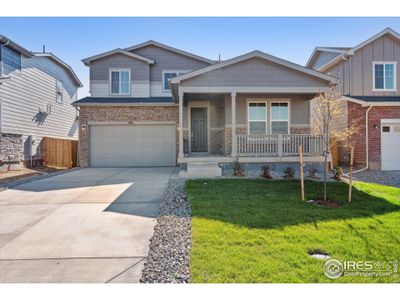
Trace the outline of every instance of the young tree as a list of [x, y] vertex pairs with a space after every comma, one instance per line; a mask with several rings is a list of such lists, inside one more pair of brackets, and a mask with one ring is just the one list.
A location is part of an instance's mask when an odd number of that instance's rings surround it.
[[347, 124], [347, 102], [341, 99], [341, 89], [339, 84], [331, 84], [327, 92], [319, 94], [319, 96], [312, 100], [312, 112], [311, 119], [312, 129], [314, 133], [323, 135], [324, 149], [324, 200], [327, 200], [327, 187], [328, 165], [328, 158], [331, 152], [334, 142], [341, 140], [345, 141], [348, 144], [352, 135], [359, 129], [356, 127], [357, 121], [352, 124]]

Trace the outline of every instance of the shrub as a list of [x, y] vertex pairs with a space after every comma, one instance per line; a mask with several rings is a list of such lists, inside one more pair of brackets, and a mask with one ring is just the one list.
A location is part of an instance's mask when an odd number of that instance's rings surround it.
[[233, 169], [233, 175], [236, 176], [245, 176], [245, 174], [241, 164], [237, 158], [234, 162]]
[[332, 178], [336, 180], [336, 181], [340, 181], [340, 178], [343, 174], [343, 169], [339, 167], [335, 167], [333, 170], [333, 174]]
[[317, 177], [318, 171], [316, 168], [312, 168], [308, 170], [308, 174], [307, 177], [311, 179], [319, 179], [318, 175]]
[[267, 179], [273, 179], [273, 178], [270, 173], [270, 168], [266, 163], [261, 169], [262, 173], [261, 177]]
[[288, 167], [283, 171], [284, 175], [283, 178], [288, 179], [292, 179], [294, 178], [295, 170], [293, 168], [289, 167]]

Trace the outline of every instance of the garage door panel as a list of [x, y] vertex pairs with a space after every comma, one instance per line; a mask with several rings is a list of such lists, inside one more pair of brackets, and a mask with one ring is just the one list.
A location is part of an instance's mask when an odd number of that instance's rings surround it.
[[382, 124], [381, 137], [381, 170], [400, 170], [400, 121], [400, 119], [398, 123], [386, 123]]
[[139, 166], [174, 166], [176, 162], [176, 150], [175, 125], [92, 125], [90, 128], [90, 166], [104, 166], [123, 167], [130, 166], [134, 167]]

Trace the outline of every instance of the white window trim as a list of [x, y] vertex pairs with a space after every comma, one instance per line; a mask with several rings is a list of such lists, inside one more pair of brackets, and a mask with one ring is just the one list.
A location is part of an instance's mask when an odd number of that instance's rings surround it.
[[[269, 129], [268, 128], [268, 112], [269, 108], [268, 105], [268, 101], [265, 99], [247, 99], [247, 132], [250, 136], [250, 122], [260, 122], [264, 121], [265, 123], [265, 135], [268, 134]], [[265, 120], [250, 120], [250, 112], [249, 108], [251, 103], [264, 103], [265, 105]]]
[[[131, 69], [129, 68], [112, 68], [110, 69], [109, 70], [109, 94], [112, 95], [122, 95], [127, 96], [131, 95]], [[116, 93], [112, 93], [112, 72], [116, 72], [119, 71], [117, 72], [126, 71], [128, 72], [128, 93], [120, 93], [122, 92]], [[119, 88], [121, 92], [121, 75], [120, 77]]]
[[[288, 123], [288, 132], [285, 134], [290, 134], [291, 122], [290, 123], [291, 117], [291, 101], [287, 99], [283, 99], [281, 100], [272, 100], [270, 101], [269, 110], [270, 111], [269, 118], [269, 131], [271, 135], [272, 133], [272, 122], [280, 122], [287, 121]], [[272, 120], [272, 104], [275, 103], [287, 103], [288, 105], [288, 119], [286, 120]]]
[[164, 83], [164, 77], [165, 73], [187, 73], [191, 71], [192, 70], [162, 70], [162, 92], [170, 93], [172, 91], [169, 89], [170, 90], [166, 89], [165, 90]]
[[[372, 82], [373, 91], [375, 92], [390, 91], [396, 92], [397, 90], [397, 62], [395, 61], [374, 61], [372, 62], [373, 66], [372, 71], [373, 75]], [[375, 65], [377, 65], [378, 64], [384, 64], [382, 65], [389, 64], [393, 64], [394, 66], [394, 88], [392, 89], [386, 89], [385, 86], [385, 66], [383, 71], [384, 75], [383, 80], [384, 88], [382, 89], [376, 89], [375, 86]]]
[[[63, 104], [64, 102], [64, 97], [63, 92], [64, 88], [64, 84], [61, 80], [57, 79], [56, 80], [56, 103]], [[59, 96], [58, 87], [58, 83], [60, 82], [62, 86], [61, 94], [60, 92], [61, 98], [61, 100], [58, 100], [58, 94]]]

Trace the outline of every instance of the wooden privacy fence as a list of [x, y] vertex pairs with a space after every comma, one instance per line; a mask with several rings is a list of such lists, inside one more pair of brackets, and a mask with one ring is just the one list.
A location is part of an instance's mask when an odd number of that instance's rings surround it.
[[333, 167], [338, 167], [339, 165], [339, 143], [333, 139], [331, 141], [332, 149], [331, 147], [332, 164]]
[[44, 137], [43, 140], [44, 164], [45, 166], [63, 168], [71, 168], [77, 166], [77, 157], [78, 141], [59, 139]]

